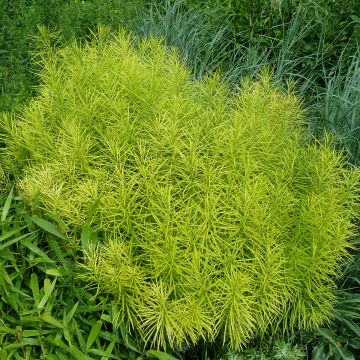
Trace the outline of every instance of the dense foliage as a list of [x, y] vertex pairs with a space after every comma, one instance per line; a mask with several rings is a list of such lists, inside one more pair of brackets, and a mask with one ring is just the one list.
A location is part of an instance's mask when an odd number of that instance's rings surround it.
[[[115, 330], [113, 323], [118, 311], [114, 303], [105, 298], [93, 299], [93, 293], [84, 290], [85, 284], [78, 279], [74, 280], [77, 275], [75, 263], [79, 255], [72, 247], [67, 246], [64, 235], [50, 222], [39, 217], [30, 215], [22, 200], [11, 191], [7, 197], [0, 197], [0, 247], [1, 251], [0, 258], [0, 358], [8, 360], [13, 359], [41, 359], [58, 360], [73, 359], [77, 360], [136, 359], [147, 359], [143, 345], [131, 337], [122, 326]], [[59, 239], [63, 240], [59, 246]]]
[[31, 101], [20, 116], [3, 118], [4, 140], [6, 147], [3, 151], [7, 171], [15, 176], [24, 199], [34, 210], [41, 209], [49, 216], [64, 221], [69, 235], [75, 238], [84, 224], [105, 236], [104, 244], [96, 248], [87, 245], [88, 258], [84, 278], [94, 283], [100, 292], [112, 294], [119, 305], [118, 322], [135, 331], [153, 346], [179, 348], [185, 343], [193, 344], [202, 339], [213, 341], [218, 338], [232, 349], [239, 349], [255, 335], [286, 328], [313, 329], [330, 318], [335, 297], [333, 277], [338, 275], [355, 229], [351, 221], [357, 217], [356, 194], [359, 172], [347, 169], [341, 157], [324, 144], [308, 144], [302, 128], [303, 118], [297, 98], [290, 94], [282, 94], [271, 86], [266, 73], [259, 82], [244, 81], [240, 95], [232, 95], [216, 76], [195, 82], [174, 51], [167, 50], [158, 40], [134, 41], [122, 32], [112, 38], [104, 29], [92, 43], [82, 46], [74, 44], [56, 53], [48, 53], [43, 60], [42, 84], [37, 97]]
[[99, 24], [105, 24], [116, 30], [121, 26], [133, 27], [134, 14], [138, 7], [142, 5], [141, 1], [135, 0], [126, 3], [122, 0], [88, 0], [84, 1], [78, 0], [18, 0], [14, 1], [0, 0], [0, 111], [10, 111], [15, 109], [34, 94], [34, 86], [39, 82], [36, 73], [38, 69], [31, 60], [32, 54], [36, 47], [36, 42], [34, 38], [38, 33], [37, 26], [43, 25], [54, 31], [61, 31], [63, 40], [67, 41], [74, 38], [80, 39], [89, 36], [90, 32], [95, 30]]
[[[286, 19], [281, 18], [278, 7], [272, 7], [268, 1], [266, 6], [256, 2], [252, 5], [246, 1], [240, 3], [244, 8], [243, 16], [246, 17], [250, 8], [254, 6], [254, 17], [265, 12], [262, 6], [278, 15], [275, 28], [279, 30], [274, 34], [274, 29], [264, 18], [264, 29], [256, 36], [246, 36], [250, 23], [235, 36], [231, 24], [224, 17], [224, 3], [214, 6], [197, 6], [193, 3], [165, 1], [163, 5], [152, 5], [141, 21], [138, 32], [142, 36], [159, 36], [164, 37], [166, 44], [178, 48], [195, 77], [199, 78], [220, 70], [223, 77], [236, 88], [244, 76], [255, 78], [264, 67], [272, 69], [274, 80], [286, 89], [288, 81], [294, 83], [297, 95], [302, 98], [309, 115], [309, 132], [318, 138], [322, 138], [324, 129], [330, 130], [336, 136], [336, 144], [339, 148], [347, 150], [350, 156], [349, 161], [356, 164], [360, 164], [360, 55], [357, 37], [346, 38], [343, 42], [334, 39], [335, 46], [327, 46], [324, 42], [327, 38], [325, 25], [335, 22], [329, 19], [325, 22], [315, 16], [315, 10], [300, 3], [297, 7], [293, 6]], [[331, 19], [337, 18], [337, 14], [330, 11]], [[244, 36], [245, 40], [238, 37]]]
[[[338, 1], [326, 0], [252, 0], [248, 1], [238, 0], [230, 0], [226, 1], [218, 0], [191, 2], [193, 1], [183, 1], [189, 9], [195, 7], [199, 10], [205, 8], [221, 8], [222, 20], [226, 21], [238, 45], [244, 45], [255, 41], [263, 48], [271, 48], [273, 39], [283, 39], [289, 30], [293, 15], [300, 10], [302, 14], [301, 19], [302, 27], [306, 28], [306, 35], [296, 45], [293, 50], [298, 56], [311, 55], [301, 65], [301, 67], [318, 65], [317, 70], [321, 70], [321, 65], [325, 65], [328, 70], [336, 66], [338, 58], [346, 47], [356, 48], [360, 41], [360, 3], [356, 0], [342, 0]], [[324, 54], [323, 63], [313, 64], [312, 54], [320, 51]]]

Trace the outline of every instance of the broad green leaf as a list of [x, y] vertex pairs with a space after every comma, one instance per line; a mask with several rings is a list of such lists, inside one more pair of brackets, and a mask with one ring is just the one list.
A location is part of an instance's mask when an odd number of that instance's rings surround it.
[[6, 350], [15, 348], [16, 349], [22, 348], [25, 346], [30, 345], [35, 346], [39, 346], [40, 344], [38, 339], [29, 338], [25, 338], [27, 339], [24, 339], [20, 342], [18, 342], [7, 345], [4, 346], [4, 350], [5, 348]]
[[[51, 294], [54, 289], [57, 279], [56, 277], [50, 285], [47, 288], [45, 284], [49, 283], [47, 282], [49, 281], [44, 281], [44, 287], [45, 293], [43, 297], [39, 303], [37, 308], [40, 309], [44, 308], [46, 304], [46, 303], [51, 295]], [[46, 280], [48, 280], [47, 278]]]
[[340, 304], [347, 304], [356, 303], [360, 303], [360, 294], [352, 293], [354, 294], [349, 294], [343, 301], [342, 299]]
[[87, 224], [83, 226], [81, 236], [81, 241], [82, 247], [84, 252], [86, 252], [90, 249], [89, 248], [97, 244], [97, 236], [95, 232], [93, 231], [92, 230], [88, 224]]
[[102, 323], [101, 321], [96, 321], [98, 322], [94, 323], [92, 327], [89, 335], [87, 341], [86, 345], [86, 349], [89, 350], [96, 339], [101, 329]]
[[65, 322], [67, 326], [69, 325], [77, 309], [79, 302], [77, 302], [72, 308], [69, 313], [65, 316], [64, 322]]
[[45, 273], [51, 276], [60, 277], [66, 275], [60, 271], [59, 268], [53, 268], [51, 269], [47, 269], [46, 268]]
[[0, 326], [0, 334], [10, 334], [15, 335], [15, 330], [10, 328], [6, 326]]
[[312, 356], [312, 360], [328, 360], [329, 358], [329, 351], [328, 347], [326, 347], [324, 343], [320, 343], [315, 349], [315, 351]]
[[353, 21], [359, 24], [360, 24], [360, 17], [356, 15], [352, 15], [350, 16]]
[[39, 330], [22, 330], [22, 332], [21, 334], [23, 338], [32, 337], [36, 337], [43, 336], [49, 334], [54, 333], [54, 330], [46, 330], [43, 329]]
[[39, 282], [37, 277], [36, 274], [31, 274], [30, 281], [30, 288], [32, 292], [34, 300], [35, 306], [36, 307], [38, 307], [40, 300], [40, 295]]
[[[106, 353], [111, 354], [112, 354], [114, 347], [117, 341], [116, 340], [115, 338], [114, 340], [112, 340], [106, 349]], [[107, 357], [103, 357], [102, 360], [105, 360], [106, 358]]]
[[67, 342], [68, 342], [69, 346], [73, 346], [72, 335], [69, 328], [64, 324], [63, 335]]
[[355, 333], [356, 337], [360, 338], [360, 329], [359, 325], [358, 325], [353, 321], [349, 320], [345, 318], [341, 318], [343, 319], [341, 320], [343, 323], [344, 324]]
[[173, 356], [163, 352], [155, 350], [150, 350], [145, 353], [149, 356], [156, 358], [160, 360], [178, 360], [180, 359], [176, 358]]
[[355, 358], [351, 351], [348, 350], [340, 346], [336, 338], [336, 334], [332, 331], [329, 329], [320, 328], [322, 329], [318, 329], [318, 333], [322, 335], [324, 337], [335, 347], [337, 351], [340, 355], [343, 360], [355, 360]]
[[64, 357], [64, 354], [62, 352], [58, 351], [56, 355], [55, 357], [55, 355], [45, 354], [43, 355], [45, 360], [68, 360], [68, 357]]
[[13, 230], [6, 232], [2, 235], [0, 237], [0, 242], [1, 242], [7, 239], [21, 231], [24, 227], [20, 228], [17, 228]]
[[1, 218], [1, 222], [4, 222], [6, 218], [10, 208], [13, 196], [13, 189], [15, 188], [12, 188], [5, 202], [2, 212]]
[[28, 237], [29, 237], [30, 234], [25, 234], [20, 236], [19, 236], [14, 239], [8, 241], [0, 246], [0, 251], [1, 251], [10, 246]]
[[54, 261], [47, 256], [46, 253], [36, 246], [31, 242], [27, 239], [27, 240], [22, 241], [22, 245], [23, 245], [33, 252], [38, 255], [42, 258], [44, 262], [50, 263], [54, 263]]
[[345, 360], [355, 360], [355, 356], [354, 355], [350, 350], [342, 348], [343, 347], [338, 347], [338, 350], [340, 354], [342, 359]]
[[51, 211], [47, 212], [47, 217], [48, 217], [52, 220], [57, 223], [57, 225], [61, 228], [65, 230], [63, 231], [69, 231], [68, 225], [58, 216], [56, 212], [49, 212]]
[[68, 273], [70, 270], [69, 266], [70, 266], [69, 262], [65, 259], [65, 255], [61, 250], [56, 240], [52, 238], [49, 238], [47, 241], [54, 252], [56, 256], [57, 260], [59, 260], [63, 267], [65, 272]]
[[44, 230], [52, 234], [53, 235], [58, 237], [64, 240], [68, 240], [67, 239], [64, 234], [61, 233], [53, 224], [48, 221], [43, 219], [36, 215], [33, 215], [31, 218], [34, 223]]
[[356, 350], [360, 350], [360, 338], [353, 338], [348, 341], [349, 348], [350, 346], [351, 348]]
[[86, 351], [86, 343], [84, 337], [80, 328], [75, 318], [73, 319], [73, 323], [77, 337], [81, 350], [84, 352]]
[[45, 314], [41, 314], [39, 317], [42, 321], [46, 322], [58, 328], [63, 329], [64, 327], [64, 325], [58, 320], [52, 317], [50, 314], [44, 313]]
[[78, 349], [73, 346], [67, 346], [62, 340], [55, 338], [49, 338], [51, 337], [47, 338], [47, 341], [53, 344], [58, 346], [62, 349], [66, 351], [70, 354], [77, 360], [91, 360], [93, 359], [85, 355]]
[[334, 332], [328, 329], [324, 328], [319, 328], [318, 331], [319, 334], [324, 337], [329, 341], [335, 345], [337, 345], [337, 341], [336, 336]]
[[81, 241], [82, 247], [84, 252], [87, 252], [89, 248], [91, 237], [91, 230], [89, 226], [89, 225], [85, 224], [87, 225], [83, 226], [81, 236]]
[[89, 352], [91, 354], [98, 355], [103, 357], [103, 359], [121, 359], [123, 358], [112, 354], [110, 354], [112, 353], [107, 351], [95, 349], [90, 349]]

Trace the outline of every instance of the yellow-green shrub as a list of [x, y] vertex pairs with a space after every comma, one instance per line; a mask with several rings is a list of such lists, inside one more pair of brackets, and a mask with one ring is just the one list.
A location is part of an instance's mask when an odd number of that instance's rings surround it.
[[302, 127], [303, 117], [298, 100], [292, 94], [283, 94], [272, 87], [266, 74], [258, 83], [244, 82], [241, 93], [233, 97], [216, 76], [196, 83], [173, 50], [165, 49], [158, 40], [136, 41], [121, 33], [113, 37], [100, 32], [98, 38], [84, 46], [72, 45], [45, 59], [39, 96], [25, 108], [21, 117], [2, 120], [6, 131], [6, 159], [12, 159], [20, 190], [27, 202], [62, 218], [71, 229], [78, 229], [86, 224], [105, 233], [103, 245], [89, 250], [85, 276], [103, 292], [112, 294], [119, 302], [119, 320], [143, 336], [145, 340], [158, 347], [177, 347], [185, 343], [196, 343], [201, 337], [209, 341], [219, 338], [233, 349], [238, 349], [256, 334], [288, 327], [305, 329], [314, 328], [329, 318], [334, 300], [334, 276], [338, 275], [354, 231], [352, 223], [356, 215], [358, 172], [347, 169], [341, 157], [326, 145], [308, 145]]

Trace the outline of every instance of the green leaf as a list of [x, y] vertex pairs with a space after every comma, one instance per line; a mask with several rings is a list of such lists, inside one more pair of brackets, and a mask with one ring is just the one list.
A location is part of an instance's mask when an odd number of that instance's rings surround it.
[[19, 236], [14, 239], [8, 241], [0, 246], [0, 251], [3, 250], [8, 247], [28, 237], [29, 237], [30, 234], [24, 234], [20, 236]]
[[[41, 309], [45, 307], [46, 303], [51, 295], [53, 290], [54, 290], [55, 285], [57, 280], [57, 278], [55, 278], [49, 287], [46, 288], [46, 281], [44, 282], [44, 286], [45, 294], [38, 305], [37, 309]], [[47, 278], [46, 280], [48, 280]]]
[[86, 343], [84, 338], [82, 334], [82, 332], [75, 318], [74, 317], [73, 323], [77, 337], [78, 341], [82, 351], [85, 352], [86, 350]]
[[42, 321], [46, 322], [54, 326], [55, 327], [62, 329], [64, 329], [64, 325], [58, 320], [52, 317], [50, 314], [44, 313], [45, 314], [41, 314], [39, 317]]
[[94, 323], [92, 327], [89, 335], [87, 341], [86, 345], [86, 349], [89, 350], [96, 339], [101, 329], [102, 323], [101, 321], [96, 321], [98, 322]]
[[[47, 334], [54, 333], [54, 330], [46, 330], [42, 329], [40, 330], [22, 330], [21, 335], [23, 338], [30, 337], [36, 337], [43, 336]], [[56, 329], [55, 331], [57, 331]]]
[[316, 348], [314, 353], [312, 357], [312, 360], [328, 360], [329, 358], [329, 351], [328, 347], [326, 347], [324, 343], [320, 343]]
[[[117, 339], [113, 339], [110, 343], [106, 349], [106, 353], [108, 354], [112, 354], [114, 347], [117, 341]], [[104, 360], [106, 359], [101, 359]], [[107, 354], [106, 356], [108, 356]]]
[[319, 328], [318, 331], [319, 334], [324, 337], [329, 341], [335, 345], [337, 346], [337, 342], [335, 333], [332, 331], [328, 329], [323, 328]]
[[46, 269], [45, 272], [46, 274], [51, 276], [60, 277], [66, 275], [61, 271], [59, 270], [63, 268], [53, 268], [51, 269]]
[[81, 237], [81, 241], [82, 247], [84, 252], [87, 252], [89, 248], [91, 237], [91, 230], [89, 226], [89, 225], [86, 224], [82, 229]]
[[34, 299], [35, 307], [37, 308], [40, 301], [40, 293], [38, 280], [37, 275], [33, 273], [30, 278], [30, 287], [32, 291], [33, 299]]
[[360, 338], [360, 329], [359, 325], [358, 325], [353, 321], [349, 320], [345, 318], [341, 318], [341, 320], [340, 321], [355, 333], [356, 337]]
[[15, 333], [15, 330], [10, 328], [6, 326], [0, 326], [0, 334], [10, 334], [15, 335], [16, 331]]
[[340, 347], [338, 347], [338, 350], [340, 354], [342, 359], [345, 360], [355, 360], [355, 356], [354, 355], [350, 350]]
[[13, 188], [12, 188], [5, 202], [2, 212], [1, 218], [1, 222], [4, 222], [6, 218], [10, 208], [13, 196]]
[[21, 231], [24, 227], [23, 228], [19, 228], [9, 231], [4, 234], [0, 236], [0, 242], [1, 242], [16, 234]]
[[69, 325], [77, 309], [79, 302], [77, 302], [72, 308], [69, 313], [65, 316], [65, 322], [67, 326]]
[[318, 329], [318, 333], [327, 339], [336, 349], [339, 354], [343, 360], [355, 360], [355, 358], [352, 352], [340, 346], [338, 340], [337, 342], [336, 334], [332, 331], [330, 329], [326, 329], [322, 328], [323, 329]]
[[116, 356], [112, 354], [110, 353], [112, 352], [102, 350], [94, 349], [90, 349], [89, 352], [90, 354], [94, 354], [102, 357], [108, 359], [122, 359], [122, 357]]
[[54, 263], [54, 261], [47, 256], [46, 253], [39, 248], [31, 242], [27, 240], [23, 240], [25, 241], [22, 241], [22, 245], [26, 247], [34, 253], [40, 256], [44, 262], [50, 263]]
[[51, 234], [60, 238], [64, 240], [68, 240], [67, 239], [64, 234], [63, 234], [51, 223], [41, 218], [36, 215], [33, 215], [31, 218], [32, 221], [41, 228]]
[[156, 358], [160, 360], [180, 360], [177, 358], [173, 357], [173, 356], [163, 352], [155, 350], [150, 350], [145, 353], [149, 356]]
[[352, 293], [354, 294], [347, 294], [347, 297], [338, 304], [340, 305], [345, 304], [360, 303], [360, 294]]
[[360, 17], [356, 15], [351, 15], [351, 19], [355, 22], [359, 24], [360, 24]]
[[67, 273], [72, 270], [70, 270], [70, 263], [66, 260], [64, 255], [59, 246], [56, 240], [52, 238], [50, 238], [49, 237], [48, 242], [50, 246], [54, 252], [58, 261], [61, 263], [66, 273]]
[[66, 351], [72, 355], [76, 360], [91, 360], [93, 359], [85, 355], [78, 349], [73, 346], [67, 346], [64, 342], [59, 339], [48, 338], [47, 340], [51, 343], [58, 346], [62, 349]]

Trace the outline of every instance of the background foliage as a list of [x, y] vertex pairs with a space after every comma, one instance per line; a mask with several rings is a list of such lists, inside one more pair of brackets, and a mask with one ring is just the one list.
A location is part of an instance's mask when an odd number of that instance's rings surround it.
[[39, 69], [32, 63], [32, 53], [35, 49], [34, 36], [38, 34], [37, 26], [42, 25], [53, 31], [55, 30], [61, 32], [64, 43], [75, 38], [79, 40], [88, 37], [91, 31], [95, 30], [99, 24], [105, 24], [115, 30], [122, 26], [132, 29], [134, 18], [134, 12], [143, 6], [141, 0], [126, 1], [120, 0], [51, 0], [47, 1], [41, 0], [18, 0], [14, 1], [0, 0], [0, 111], [10, 111], [15, 109], [34, 94], [34, 86], [38, 84], [36, 73]]

